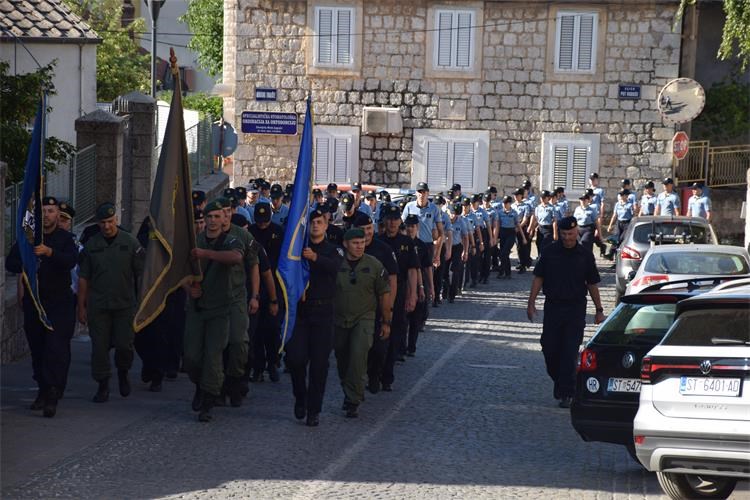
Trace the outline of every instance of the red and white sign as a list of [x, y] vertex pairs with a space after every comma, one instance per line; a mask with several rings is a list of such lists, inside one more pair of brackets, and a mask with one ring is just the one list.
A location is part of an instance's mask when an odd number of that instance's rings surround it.
[[678, 131], [673, 138], [672, 143], [672, 147], [674, 158], [678, 160], [683, 160], [687, 155], [689, 147], [689, 139], [687, 134], [683, 131]]

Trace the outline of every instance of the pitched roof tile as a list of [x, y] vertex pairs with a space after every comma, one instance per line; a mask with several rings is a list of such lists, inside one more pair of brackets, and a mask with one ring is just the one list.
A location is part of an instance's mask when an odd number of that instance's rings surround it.
[[96, 32], [59, 0], [0, 0], [0, 10], [4, 15], [0, 17], [0, 26], [5, 31], [0, 33], [0, 40], [16, 37], [23, 38], [46, 39], [52, 41], [56, 39], [80, 39], [84, 42], [95, 42], [100, 39]]

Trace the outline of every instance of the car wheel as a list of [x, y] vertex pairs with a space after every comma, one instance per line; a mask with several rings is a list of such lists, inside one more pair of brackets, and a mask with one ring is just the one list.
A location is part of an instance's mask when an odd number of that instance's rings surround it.
[[664, 492], [671, 498], [676, 500], [689, 499], [726, 499], [732, 492], [735, 488], [737, 480], [732, 478], [663, 472], [657, 472], [657, 478]]
[[643, 465], [640, 461], [637, 456], [636, 451], [634, 444], [629, 444], [625, 446], [628, 452], [628, 453], [635, 463], [642, 467], [643, 467]]

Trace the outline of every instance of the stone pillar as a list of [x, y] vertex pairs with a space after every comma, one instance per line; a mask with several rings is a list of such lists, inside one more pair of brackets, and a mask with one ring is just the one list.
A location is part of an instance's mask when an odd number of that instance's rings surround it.
[[[0, 217], [0, 303], [0, 327], [4, 332], [5, 318], [5, 298], [6, 274], [4, 265], [5, 253], [5, 216]], [[6, 207], [5, 192], [5, 179], [7, 171], [7, 166], [5, 162], [0, 162], [0, 207]]]
[[151, 97], [138, 92], [131, 92], [116, 99], [114, 104], [115, 112], [120, 116], [129, 115], [129, 127], [128, 154], [126, 154], [126, 170], [130, 175], [129, 184], [131, 213], [129, 219], [134, 229], [138, 228], [148, 212], [150, 203], [152, 187], [156, 172], [155, 145], [156, 125], [156, 101]]
[[96, 143], [96, 157], [97, 161], [96, 174], [96, 204], [111, 202], [116, 204], [118, 219], [122, 218], [122, 207], [123, 203], [122, 190], [123, 166], [123, 136], [126, 119], [102, 110], [96, 110], [75, 120], [75, 129], [77, 133], [76, 145], [80, 149]]

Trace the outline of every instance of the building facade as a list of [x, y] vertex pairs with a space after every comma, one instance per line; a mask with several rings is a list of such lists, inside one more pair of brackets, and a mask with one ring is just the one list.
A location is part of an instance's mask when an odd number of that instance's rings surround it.
[[[538, 1], [326, 0], [225, 0], [224, 82], [234, 88], [225, 101], [225, 118], [237, 128], [240, 138], [234, 157], [233, 181], [236, 185], [256, 176], [282, 180], [292, 180], [298, 152], [299, 136], [243, 134], [240, 128], [242, 111], [277, 111], [304, 114], [306, 95], [312, 96], [315, 130], [315, 183], [360, 181], [389, 187], [409, 187], [426, 180], [434, 192], [446, 189], [456, 182], [467, 192], [483, 191], [490, 183], [510, 192], [527, 176], [537, 187], [550, 188], [560, 185], [575, 193], [584, 189], [589, 173], [598, 172], [608, 187], [615, 187], [624, 176], [639, 181], [661, 177], [672, 171], [670, 142], [676, 127], [663, 122], [657, 108], [657, 93], [668, 81], [679, 76], [681, 40], [679, 26], [673, 31], [677, 1], [592, 1], [585, 3]], [[255, 88], [276, 88], [277, 101], [255, 101]]]

